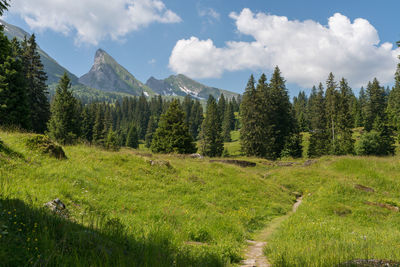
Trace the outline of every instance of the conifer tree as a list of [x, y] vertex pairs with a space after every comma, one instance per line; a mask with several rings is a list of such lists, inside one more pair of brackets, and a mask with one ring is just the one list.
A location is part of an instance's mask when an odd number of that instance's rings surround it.
[[222, 124], [222, 126], [223, 138], [225, 142], [231, 142], [231, 132], [234, 128], [235, 123], [235, 119], [234, 115], [233, 106], [231, 102], [227, 104], [227, 107], [225, 111], [224, 120]]
[[241, 121], [240, 137], [241, 149], [248, 156], [257, 156], [261, 157], [265, 156], [266, 150], [264, 141], [266, 128], [262, 125], [265, 105], [264, 105], [262, 96], [265, 89], [268, 85], [266, 83], [266, 76], [263, 74], [260, 78], [256, 91], [254, 76], [251, 75], [246, 87], [240, 107]]
[[30, 110], [30, 114], [32, 125], [32, 129], [36, 132], [42, 133], [46, 130], [48, 121], [50, 117], [50, 107], [47, 96], [48, 95], [46, 82], [47, 77], [38, 51], [34, 33], [28, 40], [24, 39], [22, 43], [22, 48], [23, 52], [22, 56], [24, 68], [24, 71], [27, 83], [27, 87]]
[[71, 85], [68, 75], [64, 73], [57, 87], [55, 96], [52, 103], [51, 108], [51, 117], [48, 126], [49, 131], [48, 132], [49, 136], [58, 142], [64, 145], [74, 143], [77, 139], [79, 135], [80, 125], [80, 115], [78, 101], [73, 95], [70, 89]]
[[93, 137], [92, 139], [95, 144], [99, 145], [103, 145], [105, 142], [105, 138], [104, 131], [103, 131], [105, 127], [104, 126], [104, 111], [101, 105], [99, 104], [97, 104], [95, 108], [95, 119], [93, 129]]
[[313, 97], [310, 97], [310, 107], [311, 129], [312, 129], [309, 142], [308, 157], [317, 157], [328, 154], [329, 143], [330, 145], [329, 135], [327, 132], [326, 109], [324, 90], [323, 86], [320, 82], [319, 86], [318, 91]]
[[104, 146], [107, 150], [117, 151], [121, 148], [120, 147], [116, 133], [110, 128], [110, 129], [107, 135]]
[[309, 129], [309, 122], [307, 109], [308, 107], [308, 99], [304, 91], [300, 91], [297, 97], [294, 97], [293, 102], [293, 107], [294, 109], [298, 127], [299, 127], [300, 131], [308, 131]]
[[81, 131], [81, 137], [85, 140], [90, 143], [92, 142], [93, 134], [93, 126], [95, 118], [92, 114], [91, 111], [87, 105], [83, 110], [82, 113], [81, 118], [82, 116]]
[[6, 54], [3, 54], [0, 63], [0, 123], [4, 125], [13, 125], [18, 126], [24, 129], [30, 129], [31, 124], [30, 121], [30, 115], [27, 92], [26, 91], [26, 82], [23, 73], [23, 65], [21, 57], [22, 52], [18, 41], [14, 38], [10, 44], [1, 30], [0, 32], [1, 43], [4, 49], [0, 49]]
[[207, 102], [207, 106], [206, 115], [202, 125], [202, 127], [200, 135], [200, 139], [202, 154], [206, 156], [213, 157], [217, 157], [221, 156], [224, 150], [224, 146], [220, 119], [218, 106], [216, 102], [214, 96], [210, 95]]
[[126, 140], [126, 146], [132, 148], [137, 149], [139, 146], [139, 138], [136, 126], [135, 125], [131, 125], [131, 126], [129, 129]]
[[204, 118], [203, 115], [203, 108], [200, 102], [198, 101], [196, 101], [192, 106], [191, 115], [189, 119], [189, 130], [194, 140], [197, 140], [201, 127]]
[[224, 118], [226, 107], [226, 101], [225, 97], [223, 93], [221, 93], [221, 94], [218, 101], [218, 114], [220, 123], [222, 124], [223, 120], [224, 122]]
[[155, 133], [152, 142], [151, 149], [153, 152], [166, 153], [178, 153], [182, 154], [193, 153], [197, 151], [196, 146], [189, 132], [188, 126], [184, 123], [184, 113], [178, 101], [179, 100], [173, 100], [169, 106], [165, 114], [162, 115], [159, 122], [158, 128]]
[[385, 92], [384, 88], [380, 86], [379, 81], [375, 78], [372, 83], [369, 81], [367, 88], [367, 99], [365, 111], [365, 130], [368, 131], [372, 130], [374, 122], [378, 119], [384, 122], [386, 121], [386, 117], [385, 108], [386, 110], [385, 101]]
[[157, 128], [157, 124], [156, 120], [154, 116], [151, 116], [149, 121], [146, 133], [145, 140], [145, 146], [150, 149], [153, 138], [155, 132]]
[[352, 137], [353, 132], [352, 130], [354, 123], [352, 119], [350, 104], [351, 104], [351, 98], [353, 95], [351, 89], [348, 84], [344, 77], [340, 82], [340, 92], [338, 96], [338, 100], [337, 121], [337, 137], [337, 143], [336, 150], [333, 152], [338, 155], [354, 154], [354, 140]]
[[325, 100], [326, 106], [327, 132], [331, 141], [329, 152], [334, 154], [337, 149], [338, 144], [337, 135], [337, 127], [338, 121], [337, 112], [339, 108], [339, 94], [337, 90], [337, 84], [335, 81], [334, 74], [330, 73], [326, 82], [326, 93]]
[[9, 6], [9, 2], [8, 4], [9, 1], [5, 0], [0, 0], [0, 16], [2, 16], [5, 10], [7, 10]]
[[387, 110], [388, 118], [391, 125], [399, 132], [400, 130], [400, 62], [397, 66], [397, 69], [395, 75], [395, 83], [389, 95]]

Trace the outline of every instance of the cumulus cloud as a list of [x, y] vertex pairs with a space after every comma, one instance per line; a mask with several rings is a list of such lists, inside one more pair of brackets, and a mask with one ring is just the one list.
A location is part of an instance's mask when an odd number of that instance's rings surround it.
[[99, 41], [108, 38], [118, 40], [122, 37], [131, 32], [147, 26], [152, 23], [176, 23], [182, 21], [179, 16], [167, 8], [161, 0], [72, 0], [13, 0], [10, 11], [21, 15], [28, 25], [35, 30], [39, 30], [50, 29], [67, 35], [71, 34], [75, 34], [75, 40], [77, 44], [86, 43], [97, 45]]
[[330, 17], [326, 26], [311, 20], [304, 21], [290, 20], [286, 17], [260, 13], [255, 14], [248, 8], [242, 10], [240, 14], [231, 13], [230, 17], [235, 20], [237, 31], [241, 34], [252, 36], [255, 41], [249, 42], [228, 41], [224, 47], [216, 47], [212, 40], [200, 40], [196, 37], [179, 40], [172, 51], [169, 62], [169, 66], [174, 72], [186, 74], [194, 78], [206, 78], [219, 77], [226, 71], [249, 70], [272, 70], [277, 64], [287, 80], [303, 87], [309, 87], [318, 82], [325, 80], [329, 72], [333, 72], [337, 77], [346, 77], [355, 86], [360, 86], [375, 77], [386, 83], [392, 80], [397, 62], [400, 49], [394, 49], [392, 43], [381, 43], [377, 31], [367, 20], [359, 18], [352, 22], [344, 15], [337, 13]]

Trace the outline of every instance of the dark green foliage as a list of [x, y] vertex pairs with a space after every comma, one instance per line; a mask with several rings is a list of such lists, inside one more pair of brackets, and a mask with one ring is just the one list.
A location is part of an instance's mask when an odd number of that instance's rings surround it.
[[0, 58], [0, 124], [10, 126], [12, 125], [20, 127], [24, 129], [31, 129], [29, 103], [26, 88], [26, 81], [23, 72], [23, 63], [21, 57], [22, 51], [19, 42], [14, 38], [10, 44], [2, 31], [0, 31], [0, 43], [1, 49], [4, 53]]
[[192, 107], [189, 120], [189, 130], [194, 140], [197, 140], [201, 127], [204, 118], [203, 115], [203, 108], [199, 101], [196, 101], [192, 106]]
[[104, 146], [107, 150], [116, 151], [117, 151], [121, 148], [120, 147], [119, 141], [115, 132], [111, 129], [109, 129]]
[[351, 89], [348, 85], [347, 81], [343, 78], [340, 82], [340, 91], [338, 97], [338, 104], [336, 130], [337, 128], [336, 137], [337, 140], [335, 149], [334, 154], [339, 155], [354, 154], [354, 140], [352, 137], [353, 133], [352, 129], [354, 125], [353, 118], [351, 112], [351, 104], [353, 95]]
[[223, 138], [225, 142], [231, 142], [231, 131], [234, 130], [235, 122], [235, 116], [234, 114], [232, 102], [230, 102], [226, 107], [225, 113], [224, 116], [224, 120], [222, 123], [222, 128]]
[[56, 94], [52, 102], [51, 109], [51, 116], [50, 120], [48, 124], [48, 133], [51, 138], [64, 145], [67, 144], [71, 144], [75, 143], [77, 139], [80, 135], [81, 126], [80, 107], [78, 102], [73, 95], [70, 89], [71, 85], [70, 80], [66, 72], [60, 80], [59, 84], [57, 88]]
[[299, 133], [294, 133], [288, 137], [284, 148], [281, 153], [281, 157], [284, 157], [301, 158], [302, 156], [303, 149], [302, 144], [302, 135]]
[[379, 81], [375, 78], [372, 83], [370, 81], [368, 84], [366, 92], [367, 92], [367, 98], [365, 112], [365, 130], [369, 131], [372, 130], [374, 122], [378, 118], [383, 121], [387, 120], [386, 119], [385, 108], [385, 92], [384, 88], [380, 86]]
[[0, 16], [3, 15], [4, 11], [8, 9], [9, 5], [8, 0], [1, 0], [0, 3]]
[[222, 93], [219, 98], [218, 101], [218, 114], [221, 125], [224, 120], [224, 117], [227, 103], [225, 102], [227, 102], [223, 93]]
[[395, 75], [395, 84], [389, 95], [388, 101], [387, 112], [390, 123], [397, 131], [400, 131], [400, 62], [397, 66], [397, 69]]
[[145, 137], [148, 124], [148, 121], [150, 117], [150, 110], [149, 105], [147, 101], [146, 97], [143, 92], [142, 95], [139, 97], [138, 102], [136, 108], [136, 115], [137, 119], [136, 120], [136, 124], [138, 127], [139, 137], [140, 139], [144, 139]]
[[214, 97], [210, 94], [207, 104], [206, 116], [203, 122], [201, 131], [200, 136], [201, 150], [203, 155], [211, 157], [218, 157], [222, 155], [224, 148], [223, 138], [218, 106], [216, 102]]
[[300, 91], [298, 95], [298, 96], [293, 98], [293, 107], [295, 112], [295, 116], [297, 121], [297, 125], [298, 125], [300, 131], [304, 132], [309, 130], [310, 124], [308, 113], [308, 99], [304, 91]]
[[154, 117], [155, 116], [151, 116], [149, 121], [146, 133], [145, 140], [145, 146], [150, 149], [153, 138], [155, 132], [157, 128], [157, 123]]
[[38, 50], [34, 34], [32, 34], [28, 41], [25, 39], [22, 43], [22, 48], [23, 52], [22, 56], [24, 68], [24, 73], [26, 78], [30, 111], [31, 111], [30, 115], [32, 124], [32, 129], [36, 132], [43, 133], [47, 128], [47, 123], [50, 117], [50, 107], [47, 96], [47, 86], [46, 84], [47, 76], [44, 70]]
[[329, 136], [327, 132], [326, 109], [323, 85], [320, 82], [318, 90], [318, 94], [314, 86], [309, 104], [310, 108], [309, 109], [311, 121], [310, 120], [312, 132], [311, 130], [310, 142], [308, 152], [308, 157], [318, 157], [324, 155], [328, 153], [329, 141]]
[[26, 146], [30, 149], [36, 151], [40, 153], [45, 154], [58, 159], [65, 159], [67, 158], [61, 146], [57, 145], [46, 136], [44, 135], [36, 135], [26, 140]]
[[372, 155], [384, 156], [385, 155], [393, 155], [394, 153], [393, 139], [388, 132], [388, 128], [386, 128], [384, 133], [382, 134], [377, 131], [373, 130], [367, 132], [361, 136], [360, 140], [357, 141], [355, 148], [357, 155], [365, 156]]
[[153, 152], [168, 153], [178, 153], [182, 154], [193, 153], [197, 151], [196, 146], [189, 132], [188, 127], [184, 121], [185, 114], [177, 100], [173, 100], [170, 105], [166, 113], [161, 116], [158, 128], [155, 133], [152, 142], [151, 149]]
[[253, 75], [251, 75], [246, 87], [240, 107], [241, 118], [241, 122], [242, 126], [240, 130], [240, 137], [241, 147], [244, 153], [249, 156], [256, 156], [263, 157], [265, 154], [265, 147], [264, 143], [265, 129], [262, 124], [263, 122], [262, 116], [264, 111], [264, 107], [261, 95], [262, 93], [262, 88], [267, 85], [265, 84], [266, 80], [265, 74], [261, 76], [258, 86], [258, 90], [256, 90], [255, 85], [255, 81]]
[[85, 106], [82, 112], [81, 118], [82, 116], [81, 131], [81, 135], [82, 139], [87, 141], [90, 143], [92, 142], [93, 136], [93, 126], [95, 119], [95, 117], [92, 111], [89, 106]]
[[337, 149], [338, 143], [337, 135], [338, 119], [338, 111], [340, 107], [339, 104], [339, 99], [340, 97], [337, 88], [338, 87], [333, 74], [330, 73], [326, 82], [326, 87], [327, 85], [325, 98], [326, 112], [327, 132], [329, 136], [330, 142], [329, 153], [334, 154]]
[[132, 125], [129, 130], [128, 133], [126, 140], [126, 146], [132, 148], [137, 149], [139, 146], [139, 138], [136, 126], [134, 125]]
[[95, 144], [99, 145], [103, 145], [105, 140], [104, 141], [105, 137], [103, 130], [104, 130], [104, 111], [101, 105], [100, 106], [99, 104], [94, 106], [95, 110], [95, 119], [93, 129], [93, 135], [92, 139]]

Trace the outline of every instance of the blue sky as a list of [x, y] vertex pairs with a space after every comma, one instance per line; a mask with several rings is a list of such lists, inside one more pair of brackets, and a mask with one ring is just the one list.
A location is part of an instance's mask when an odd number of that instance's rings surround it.
[[385, 84], [392, 84], [392, 79], [400, 50], [396, 50], [395, 42], [400, 40], [398, 13], [400, 1], [396, 0], [377, 1], [365, 0], [330, 1], [312, 0], [303, 1], [221, 0], [188, 0], [184, 1], [162, 0], [78, 0], [13, 0], [11, 10], [6, 15], [5, 20], [36, 34], [39, 45], [62, 65], [80, 77], [91, 68], [95, 51], [99, 48], [104, 49], [140, 80], [144, 83], [151, 75], [160, 79], [181, 72], [205, 84], [242, 93], [251, 72], [257, 76], [264, 72], [269, 76], [274, 66], [279, 65], [288, 82], [287, 86], [293, 96], [301, 88], [307, 88], [325, 79], [330, 71], [347, 78], [356, 92], [362, 84], [376, 76]]

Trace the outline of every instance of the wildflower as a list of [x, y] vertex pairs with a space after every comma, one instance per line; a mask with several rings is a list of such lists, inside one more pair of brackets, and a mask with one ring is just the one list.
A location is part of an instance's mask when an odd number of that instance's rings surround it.
[[27, 239], [27, 242], [31, 241], [30, 240], [29, 236]]
[[39, 241], [37, 240], [39, 239], [35, 238], [35, 242]]

